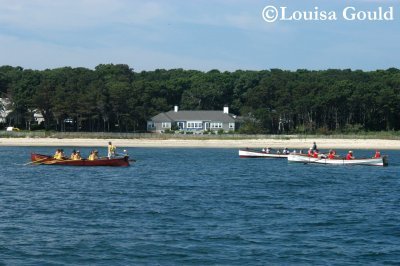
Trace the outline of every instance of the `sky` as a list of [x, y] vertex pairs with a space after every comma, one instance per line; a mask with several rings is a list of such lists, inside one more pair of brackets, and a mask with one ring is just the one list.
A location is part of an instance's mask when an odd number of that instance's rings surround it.
[[[259, 70], [277, 68], [288, 70], [304, 69], [315, 70], [332, 69], [355, 69], [367, 70], [386, 69], [392, 67], [400, 68], [400, 0], [282, 0], [145, 0], [0, 0], [0, 65], [8, 65], [40, 70], [67, 66], [93, 68], [100, 64], [127, 64], [136, 71], [179, 68], [206, 71], [217, 69], [221, 71], [250, 70]], [[392, 18], [387, 20], [346, 20], [343, 16], [343, 9], [352, 7], [349, 17], [355, 12], [374, 13], [382, 9], [382, 13], [392, 11]], [[279, 15], [275, 22], [267, 22], [263, 16], [263, 10], [269, 6], [275, 7]], [[323, 12], [336, 14], [336, 19], [324, 20], [320, 17]], [[311, 20], [306, 20], [307, 14], [312, 13]], [[285, 9], [285, 17], [281, 14]], [[272, 13], [267, 13], [269, 19]]]

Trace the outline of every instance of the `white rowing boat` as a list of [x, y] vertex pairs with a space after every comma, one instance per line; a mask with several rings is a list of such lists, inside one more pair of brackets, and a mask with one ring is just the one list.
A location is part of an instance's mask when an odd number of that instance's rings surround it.
[[247, 149], [239, 149], [239, 157], [242, 158], [287, 158], [288, 156], [288, 154], [269, 153], [267, 153], [262, 151]]
[[291, 162], [320, 164], [339, 165], [356, 165], [379, 166], [386, 166], [388, 165], [388, 161], [387, 156], [384, 156], [380, 158], [362, 158], [358, 159], [348, 160], [341, 158], [332, 159], [324, 158], [317, 158], [309, 157], [306, 155], [294, 154], [292, 154], [288, 156], [288, 161]]

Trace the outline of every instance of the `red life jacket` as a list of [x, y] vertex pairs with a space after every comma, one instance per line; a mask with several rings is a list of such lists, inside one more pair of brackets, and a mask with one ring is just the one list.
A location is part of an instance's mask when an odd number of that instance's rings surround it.
[[381, 156], [380, 152], [378, 150], [375, 154], [375, 158], [380, 158]]
[[330, 159], [334, 159], [335, 157], [336, 156], [332, 153], [329, 153], [328, 158]]
[[314, 158], [318, 158], [318, 153], [316, 152], [314, 152], [313, 156]]
[[352, 160], [353, 158], [352, 154], [348, 153], [350, 154], [347, 154], [346, 159], [347, 160]]

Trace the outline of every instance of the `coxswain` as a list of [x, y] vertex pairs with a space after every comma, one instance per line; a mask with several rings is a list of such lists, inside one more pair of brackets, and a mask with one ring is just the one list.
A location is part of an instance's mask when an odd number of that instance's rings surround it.
[[351, 151], [350, 150], [346, 156], [346, 160], [352, 160], [356, 158], [353, 156], [353, 152]]
[[380, 151], [376, 150], [374, 157], [375, 158], [381, 158], [381, 156]]
[[117, 146], [112, 145], [112, 142], [109, 142], [108, 145], [108, 158], [110, 159], [114, 157], [115, 157], [116, 147]]
[[317, 145], [315, 141], [313, 143], [312, 150], [315, 151], [317, 150]]

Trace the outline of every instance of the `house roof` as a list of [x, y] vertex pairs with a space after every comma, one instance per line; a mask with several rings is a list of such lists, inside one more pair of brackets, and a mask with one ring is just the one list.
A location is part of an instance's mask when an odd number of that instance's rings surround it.
[[168, 122], [189, 121], [211, 121], [227, 123], [231, 123], [235, 122], [235, 116], [232, 114], [227, 114], [222, 111], [218, 110], [219, 111], [177, 111], [179, 112], [170, 111], [165, 113], [161, 113], [151, 118], [152, 122]]

